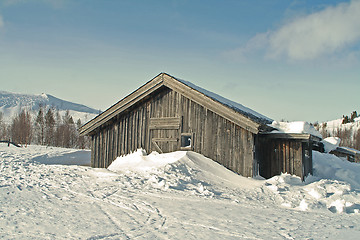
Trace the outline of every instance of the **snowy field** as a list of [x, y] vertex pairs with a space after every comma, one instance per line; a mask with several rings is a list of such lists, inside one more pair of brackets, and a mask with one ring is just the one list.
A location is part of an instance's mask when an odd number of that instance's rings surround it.
[[91, 152], [78, 150], [36, 146], [21, 148], [0, 144], [0, 239], [7, 239], [360, 239], [360, 164], [346, 162], [334, 156], [314, 152], [314, 175], [304, 183], [297, 177], [284, 174], [268, 180], [244, 178], [231, 172], [214, 162], [198, 154], [191, 152], [178, 152], [166, 154], [147, 154], [141, 150], [125, 157], [119, 158], [108, 169], [95, 169], [88, 167]]

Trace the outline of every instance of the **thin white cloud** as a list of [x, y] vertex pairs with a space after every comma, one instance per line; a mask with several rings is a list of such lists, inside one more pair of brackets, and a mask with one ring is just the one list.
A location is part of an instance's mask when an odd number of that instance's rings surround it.
[[269, 46], [267, 56], [275, 58], [285, 56], [293, 60], [301, 60], [314, 59], [318, 57], [336, 52], [357, 42], [360, 40], [360, 1], [356, 0], [349, 3], [343, 3], [333, 7], [328, 7], [323, 10], [295, 20], [283, 26], [279, 29], [269, 35]]
[[231, 59], [235, 60], [246, 61], [249, 56], [250, 55], [251, 55], [255, 52], [262, 49], [267, 45], [268, 41], [269, 34], [268, 32], [266, 33], [261, 33], [257, 34], [252, 38], [248, 41], [244, 47], [240, 47], [230, 51], [224, 53], [224, 56]]
[[242, 60], [260, 51], [264, 53], [266, 58], [277, 59], [284, 57], [291, 60], [310, 60], [319, 58], [325, 56], [330, 56], [335, 53], [348, 52], [351, 56], [350, 48], [356, 44], [360, 43], [360, 0], [353, 0], [350, 2], [341, 4], [334, 6], [330, 6], [320, 11], [297, 18], [285, 24], [276, 30], [258, 34], [248, 41], [246, 45], [225, 54], [228, 56]]

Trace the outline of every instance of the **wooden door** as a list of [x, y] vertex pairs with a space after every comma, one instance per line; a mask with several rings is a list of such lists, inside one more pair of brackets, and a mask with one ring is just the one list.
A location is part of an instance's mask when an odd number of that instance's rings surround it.
[[150, 148], [152, 151], [156, 151], [160, 153], [172, 152], [180, 149], [180, 142], [181, 122], [181, 118], [175, 117], [165, 117], [163, 118], [150, 118], [149, 126]]

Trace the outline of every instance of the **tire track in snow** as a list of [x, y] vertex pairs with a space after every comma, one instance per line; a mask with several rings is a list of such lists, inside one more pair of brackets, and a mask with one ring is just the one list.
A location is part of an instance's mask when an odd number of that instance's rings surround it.
[[[122, 187], [118, 185], [118, 181], [115, 185], [108, 181], [96, 183], [96, 188], [87, 179], [81, 178], [80, 182], [77, 182], [67, 186], [63, 189], [71, 193], [88, 199], [93, 202], [104, 215], [113, 223], [116, 228], [120, 230], [124, 237], [129, 238], [139, 237], [148, 233], [155, 235], [157, 231], [163, 228], [166, 223], [166, 218], [161, 213], [159, 209], [144, 201], [140, 201], [134, 198], [128, 197], [129, 191], [123, 193], [128, 196], [126, 198], [118, 193]], [[70, 189], [78, 186], [81, 189]], [[84, 189], [86, 189], [85, 194], [80, 191]], [[156, 235], [156, 238], [161, 238], [161, 235]], [[115, 211], [111, 208], [116, 207]]]

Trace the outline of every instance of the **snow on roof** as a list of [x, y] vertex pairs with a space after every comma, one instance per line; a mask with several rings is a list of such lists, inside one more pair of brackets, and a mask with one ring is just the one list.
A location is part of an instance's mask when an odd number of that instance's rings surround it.
[[341, 141], [342, 140], [338, 137], [328, 137], [322, 140], [323, 145], [324, 143], [325, 152], [327, 152], [327, 153], [337, 148], [337, 146], [338, 148]]
[[202, 88], [188, 81], [183, 80], [172, 76], [174, 78], [184, 84], [203, 94], [220, 103], [227, 106], [236, 111], [253, 120], [259, 123], [268, 124], [272, 122], [273, 120], [251, 109], [246, 107], [243, 105], [225, 98], [219, 95]]
[[274, 128], [278, 130], [271, 131], [273, 132], [271, 133], [291, 133], [306, 134], [310, 134], [317, 137], [322, 138], [322, 136], [312, 125], [307, 122], [303, 121], [285, 122], [281, 122], [273, 121], [269, 126]]

